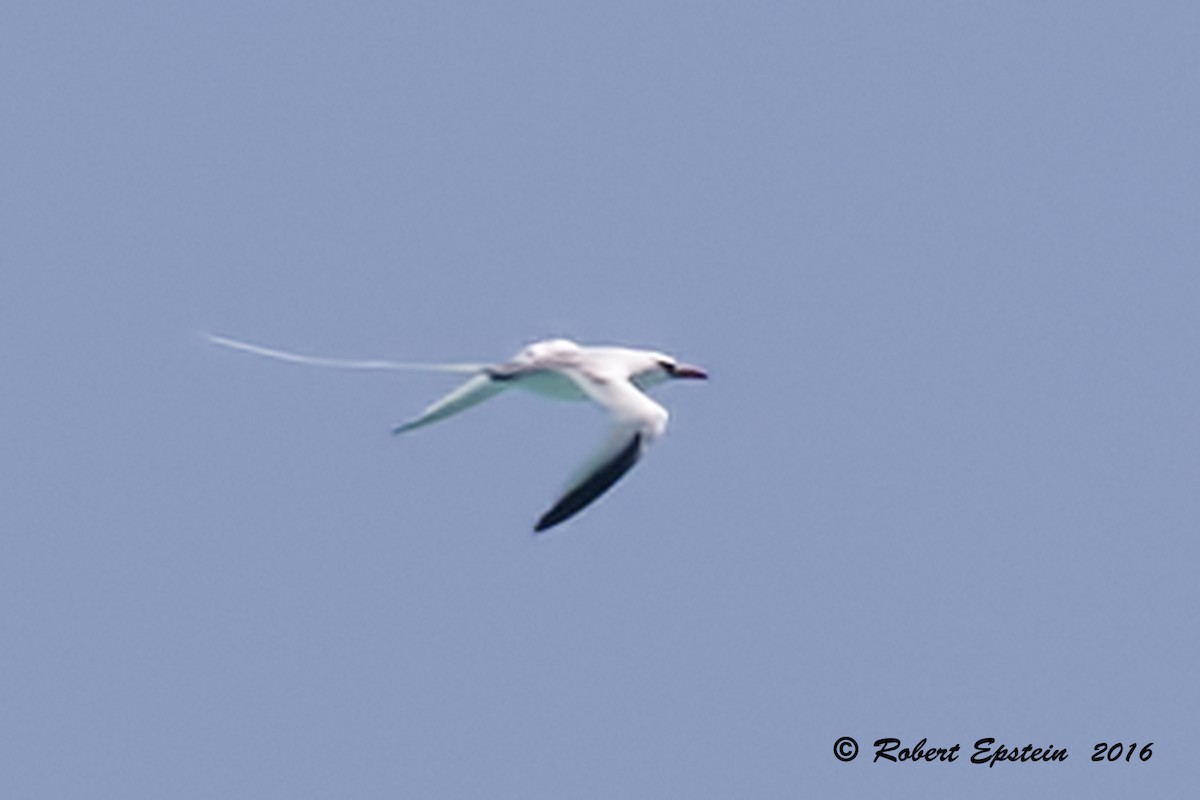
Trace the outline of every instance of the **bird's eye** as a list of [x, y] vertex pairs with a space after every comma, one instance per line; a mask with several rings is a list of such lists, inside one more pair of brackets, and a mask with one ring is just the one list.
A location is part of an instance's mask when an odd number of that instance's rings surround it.
[[675, 370], [676, 366], [673, 362], [664, 360], [660, 360], [658, 363], [663, 370], [669, 374], [673, 374]]

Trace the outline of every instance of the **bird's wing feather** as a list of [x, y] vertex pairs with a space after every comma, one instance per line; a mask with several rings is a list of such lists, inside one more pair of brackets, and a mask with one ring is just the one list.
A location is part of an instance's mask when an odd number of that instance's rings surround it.
[[489, 374], [480, 374], [472, 377], [443, 397], [428, 406], [418, 417], [395, 427], [393, 433], [398, 434], [413, 430], [453, 416], [489, 399], [507, 388], [505, 383], [495, 380]]
[[596, 459], [596, 467], [585, 472], [536, 523], [534, 532], [542, 532], [564, 521], [585, 508], [609, 489], [637, 463], [644, 449], [644, 440], [640, 433], [634, 432], [630, 437], [627, 430], [617, 429], [601, 451], [604, 457]]
[[667, 420], [667, 411], [623, 377], [588, 373], [575, 368], [562, 371], [573, 379], [587, 395], [609, 412], [613, 419], [613, 426], [603, 446], [579, 469], [563, 494], [535, 525], [535, 531], [540, 532], [564, 521], [582, 510], [606, 492], [637, 463], [651, 442], [664, 431]]

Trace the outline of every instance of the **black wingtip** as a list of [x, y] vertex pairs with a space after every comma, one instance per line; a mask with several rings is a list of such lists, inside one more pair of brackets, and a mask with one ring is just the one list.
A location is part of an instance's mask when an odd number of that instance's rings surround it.
[[627, 445], [610, 461], [599, 469], [586, 481], [569, 492], [538, 520], [534, 528], [534, 534], [541, 533], [565, 521], [581, 511], [610, 488], [637, 463], [641, 452], [642, 438], [641, 434], [635, 434]]
[[560, 510], [556, 508], [546, 512], [537, 522], [534, 526], [533, 531], [535, 535], [541, 534], [558, 525], [565, 521], [568, 517], [562, 515]]

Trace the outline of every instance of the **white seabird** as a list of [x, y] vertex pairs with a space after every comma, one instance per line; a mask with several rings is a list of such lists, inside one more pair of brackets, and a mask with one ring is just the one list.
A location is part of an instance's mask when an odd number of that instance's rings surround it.
[[428, 407], [417, 417], [394, 428], [396, 434], [411, 431], [458, 414], [512, 387], [563, 400], [592, 400], [612, 417], [612, 428], [603, 446], [581, 467], [556, 503], [537, 521], [534, 531], [542, 532], [574, 516], [607, 491], [634, 466], [652, 442], [665, 432], [669, 412], [643, 392], [673, 379], [706, 379], [706, 371], [659, 352], [611, 346], [582, 346], [562, 338], [529, 344], [508, 362], [497, 364], [418, 364], [376, 360], [360, 361], [319, 358], [289, 353], [212, 335], [209, 339], [216, 344], [297, 363], [363, 369], [410, 369], [471, 374], [467, 381]]

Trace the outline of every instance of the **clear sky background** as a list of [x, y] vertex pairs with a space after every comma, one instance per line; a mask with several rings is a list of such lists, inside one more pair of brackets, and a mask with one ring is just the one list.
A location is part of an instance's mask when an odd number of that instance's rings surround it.
[[[1166, 797], [1196, 782], [1200, 437], [1200, 11], [1194, 3], [145, 3], [7, 2], [0, 11], [0, 259], [0, 793], [6, 798], [559, 798]], [[544, 336], [655, 347], [709, 368], [713, 379], [656, 391], [673, 416], [669, 433], [623, 483], [577, 519], [537, 539], [530, 528], [605, 428], [595, 409], [515, 394], [399, 440], [387, 431], [454, 384], [446, 376], [324, 370], [273, 362], [207, 345], [209, 331], [323, 356], [495, 361]], [[1069, 748], [1066, 764], [870, 764], [870, 741], [888, 736], [969, 750], [977, 738]], [[1098, 741], [1156, 743], [1149, 763], [1091, 764]], [[850, 734], [864, 747], [857, 762], [836, 761], [832, 742]]]

